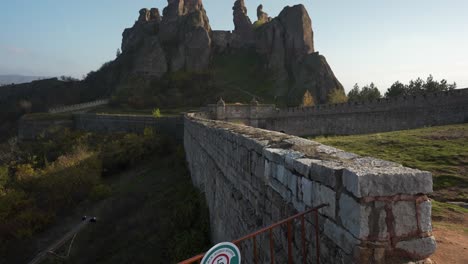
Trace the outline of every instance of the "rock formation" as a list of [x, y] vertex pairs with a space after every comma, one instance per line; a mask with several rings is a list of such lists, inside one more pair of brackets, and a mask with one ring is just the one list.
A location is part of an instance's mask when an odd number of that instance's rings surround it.
[[[286, 96], [294, 102], [292, 103], [297, 103], [306, 90], [310, 90], [318, 103], [325, 103], [330, 92], [337, 89], [343, 90], [342, 86], [336, 78], [324, 57], [315, 52], [311, 19], [303, 5], [298, 5], [291, 7], [287, 7], [276, 17], [256, 30], [256, 51], [264, 56], [267, 62], [267, 67], [273, 72], [278, 84], [278, 90], [276, 91], [278, 96]], [[266, 15], [260, 6], [258, 11], [259, 19], [265, 19]], [[288, 91], [284, 91], [284, 87], [290, 83]]]
[[261, 3], [257, 8], [257, 18], [261, 25], [262, 24], [272, 21], [271, 20], [267, 13], [263, 12], [263, 6]]
[[139, 17], [132, 28], [126, 29], [123, 34], [122, 49], [123, 55], [129, 55], [133, 64], [132, 73], [146, 76], [159, 78], [168, 72], [175, 72], [181, 70], [193, 72], [203, 71], [210, 66], [211, 59], [218, 54], [227, 52], [241, 52], [245, 50], [255, 50], [262, 58], [265, 63], [264, 68], [273, 77], [275, 84], [275, 96], [285, 98], [291, 103], [299, 103], [305, 90], [310, 90], [317, 103], [325, 103], [330, 92], [337, 89], [343, 90], [324, 57], [315, 52], [311, 20], [303, 4], [285, 8], [277, 17], [272, 19], [263, 10], [263, 4], [257, 8], [257, 20], [255, 28], [248, 16], [244, 0], [235, 0], [233, 8], [234, 31], [212, 31], [202, 0], [168, 0], [168, 5], [164, 8], [162, 18], [157, 8], [140, 10]]
[[236, 0], [233, 7], [233, 16], [234, 28], [231, 46], [235, 48], [240, 48], [254, 44], [254, 32], [252, 23], [250, 19], [247, 14], [247, 9], [244, 0]]
[[158, 9], [154, 8], [150, 10], [146, 9], [140, 10], [140, 16], [133, 27], [125, 30], [123, 34], [122, 51], [125, 52], [132, 50], [134, 53], [134, 63], [133, 72], [139, 74], [149, 76], [160, 77], [169, 71], [185, 70], [190, 71], [198, 70], [207, 67], [209, 63], [211, 44], [210, 34], [211, 30], [208, 19], [201, 0], [168, 0], [168, 5], [163, 11], [162, 19]]

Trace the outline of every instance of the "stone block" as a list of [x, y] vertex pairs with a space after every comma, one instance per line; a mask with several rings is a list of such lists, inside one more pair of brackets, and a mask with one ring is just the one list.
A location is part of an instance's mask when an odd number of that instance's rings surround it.
[[381, 240], [388, 239], [388, 232], [386, 222], [386, 217], [385, 204], [382, 202], [375, 202], [364, 204], [359, 203], [353, 198], [343, 193], [342, 192], [339, 202], [339, 210], [338, 215], [343, 226], [348, 230], [356, 237], [360, 239], [369, 239], [373, 240], [377, 239]]
[[311, 180], [305, 178], [301, 178], [301, 185], [302, 199], [304, 203], [308, 206], [312, 206], [312, 199], [313, 185]]
[[292, 193], [287, 187], [277, 180], [273, 179], [272, 179], [270, 183], [271, 188], [279, 195], [283, 198], [286, 203], [288, 203], [292, 202]]
[[309, 175], [310, 166], [312, 162], [312, 160], [311, 159], [307, 159], [299, 158], [301, 159], [297, 159], [293, 160], [291, 170], [296, 172], [301, 175], [301, 176], [306, 177]]
[[396, 244], [396, 248], [401, 250], [405, 252], [409, 255], [416, 260], [419, 260], [427, 258], [435, 252], [436, 248], [436, 240], [432, 235], [431, 237], [419, 238], [405, 241], [401, 241]]
[[282, 149], [268, 148], [264, 148], [263, 150], [263, 154], [265, 158], [271, 161], [279, 164], [283, 164], [285, 159], [285, 155], [290, 151]]
[[337, 179], [336, 178], [336, 172], [341, 171], [343, 167], [340, 163], [332, 161], [315, 160], [311, 160], [311, 162], [308, 177], [313, 180], [324, 184], [333, 188], [335, 188], [337, 184], [336, 183]]
[[365, 237], [367, 235], [361, 228], [361, 220], [362, 222], [361, 213], [361, 208], [360, 204], [351, 197], [343, 193], [341, 193], [339, 201], [339, 210], [338, 215], [341, 220], [342, 225], [348, 230], [355, 236], [359, 238]]
[[264, 177], [265, 171], [265, 162], [264, 158], [257, 153], [253, 151], [251, 153], [251, 163], [252, 171], [255, 177], [260, 177], [258, 178]]
[[419, 216], [418, 216], [420, 223], [419, 221], [420, 228], [422, 232], [432, 232], [431, 213], [432, 208], [432, 204], [430, 200], [428, 200], [418, 204], [419, 208], [418, 212]]
[[315, 207], [319, 206], [323, 204], [328, 204], [328, 206], [323, 208], [318, 211], [332, 219], [335, 219], [336, 196], [336, 195], [335, 191], [317, 182], [312, 181], [312, 206]]
[[357, 159], [352, 161], [352, 163], [346, 166], [343, 171], [343, 183], [345, 188], [357, 197], [380, 196], [390, 196], [403, 193], [413, 195], [422, 193], [426, 194], [432, 192], [432, 175], [428, 172], [397, 166], [392, 163], [370, 158], [366, 159]]
[[360, 156], [356, 154], [348, 152], [343, 151], [339, 151], [337, 152], [333, 155], [341, 160], [351, 160], [357, 158], [361, 157]]
[[305, 204], [301, 201], [294, 197], [292, 199], [292, 203], [295, 209], [299, 212], [304, 212], [306, 209]]
[[265, 166], [264, 173], [264, 178], [266, 183], [268, 183], [271, 179], [275, 179], [276, 177], [276, 164], [266, 159], [264, 161], [264, 168]]
[[284, 166], [282, 165], [276, 165], [276, 173], [274, 173], [276, 179], [282, 184], [286, 186], [287, 185], [286, 181], [287, 182], [285, 175], [285, 170], [286, 170]]
[[284, 155], [285, 161], [285, 165], [288, 169], [293, 170], [294, 168], [294, 164], [297, 159], [300, 159], [304, 157], [304, 154], [300, 152], [294, 151], [290, 151]]
[[358, 240], [352, 236], [349, 232], [327, 219], [325, 221], [323, 233], [326, 236], [330, 239], [339, 247], [345, 252], [348, 254], [351, 254], [356, 246], [359, 244], [359, 240]]
[[285, 140], [283, 141], [285, 142], [300, 148], [301, 147], [303, 147], [316, 146], [320, 144], [314, 141], [303, 138], [297, 137], [293, 137]]
[[287, 187], [292, 193], [295, 198], [297, 195], [297, 185], [298, 179], [299, 177], [295, 175], [288, 170], [286, 170], [285, 178], [286, 178], [287, 183]]
[[417, 232], [418, 228], [417, 223], [416, 208], [415, 201], [400, 201], [394, 203], [392, 207], [392, 212], [394, 219], [394, 228], [396, 236], [403, 236]]

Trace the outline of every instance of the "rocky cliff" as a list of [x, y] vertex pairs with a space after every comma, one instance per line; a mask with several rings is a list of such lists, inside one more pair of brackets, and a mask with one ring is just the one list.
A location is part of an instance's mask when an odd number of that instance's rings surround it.
[[[254, 51], [256, 63], [262, 64], [256, 71], [263, 71], [272, 84], [268, 92], [275, 98], [283, 98], [289, 104], [296, 104], [307, 90], [311, 91], [317, 103], [325, 103], [330, 92], [337, 89], [344, 91], [342, 86], [334, 75], [324, 56], [318, 54], [314, 49], [312, 23], [307, 11], [303, 5], [287, 7], [275, 18], [270, 18], [261, 5], [257, 9], [257, 21], [252, 23], [247, 14], [247, 9], [243, 0], [234, 1], [233, 12], [234, 31], [212, 31], [202, 0], [168, 0], [168, 5], [164, 9], [161, 16], [157, 8], [140, 10], [140, 15], [133, 27], [125, 30], [123, 34], [122, 49], [123, 55], [130, 54], [132, 59], [131, 74], [152, 78], [160, 79], [167, 74], [183, 71], [188, 72], [204, 72], [209, 71], [216, 75], [216, 58], [226, 54], [236, 54]], [[220, 90], [226, 89], [221, 86]]]

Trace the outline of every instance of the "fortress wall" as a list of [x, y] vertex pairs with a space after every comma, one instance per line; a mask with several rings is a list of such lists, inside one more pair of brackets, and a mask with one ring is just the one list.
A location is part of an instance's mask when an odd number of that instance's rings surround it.
[[145, 128], [151, 128], [156, 132], [171, 136], [175, 136], [179, 141], [183, 139], [183, 116], [153, 118], [153, 116], [139, 115], [118, 115], [96, 114], [76, 114], [74, 118], [75, 129], [93, 132], [115, 132], [138, 133], [142, 133]]
[[183, 116], [155, 118], [151, 116], [135, 115], [117, 115], [95, 114], [75, 114], [71, 120], [47, 120], [21, 119], [18, 134], [20, 140], [32, 140], [45, 133], [52, 127], [56, 126], [92, 132], [108, 132], [143, 133], [145, 128], [152, 128], [155, 132], [174, 137], [179, 141], [183, 140]]
[[39, 120], [27, 119], [21, 118], [18, 124], [18, 138], [20, 141], [27, 140], [32, 140], [37, 138], [43, 135], [46, 136], [49, 130], [56, 127], [73, 129], [74, 125], [72, 119], [48, 120]]
[[[319, 218], [321, 263], [385, 263], [404, 263], [397, 260], [405, 257], [415, 260], [425, 259], [435, 251], [435, 240], [431, 232], [431, 203], [426, 194], [432, 192], [432, 177], [430, 173], [403, 167], [399, 164], [348, 153], [308, 140], [276, 132], [225, 122], [206, 119], [210, 113], [196, 113], [185, 116], [184, 146], [193, 184], [205, 194], [210, 213], [211, 232], [214, 242], [234, 240], [292, 215], [297, 212], [328, 202], [328, 207], [321, 209]], [[287, 236], [284, 228], [274, 231], [276, 257], [278, 263], [286, 263]], [[315, 223], [309, 215], [306, 224], [309, 263], [314, 263], [315, 238], [313, 234]], [[260, 263], [269, 262], [269, 244], [266, 236], [259, 238]], [[300, 263], [300, 228], [296, 222], [293, 247], [295, 262]], [[250, 261], [253, 251], [251, 242], [242, 245], [243, 259]]]
[[[468, 89], [458, 89], [458, 90], [391, 99], [381, 99], [370, 102], [355, 102], [333, 105], [320, 105], [313, 107], [305, 108], [295, 107], [297, 108], [276, 109], [261, 105], [256, 106], [250, 105], [245, 105], [245, 111], [241, 111], [241, 106], [237, 105], [232, 106], [226, 105], [224, 110], [218, 107], [214, 116], [221, 111], [225, 112], [224, 118], [217, 118], [228, 121], [235, 120], [256, 127], [277, 131], [282, 131], [289, 134], [304, 136], [335, 135], [347, 135], [373, 133], [418, 128], [422, 127], [463, 123], [468, 122]], [[238, 108], [244, 115], [234, 115], [229, 108]], [[260, 110], [254, 112], [255, 107]]]

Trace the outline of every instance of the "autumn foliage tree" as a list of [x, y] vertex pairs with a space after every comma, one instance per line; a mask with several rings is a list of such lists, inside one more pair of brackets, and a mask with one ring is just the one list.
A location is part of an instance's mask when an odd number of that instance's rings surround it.
[[311, 107], [315, 106], [315, 101], [312, 95], [308, 89], [303, 96], [302, 105], [300, 106], [305, 107]]
[[328, 103], [331, 104], [336, 104], [345, 103], [348, 101], [348, 97], [346, 95], [343, 90], [334, 89], [328, 96]]

